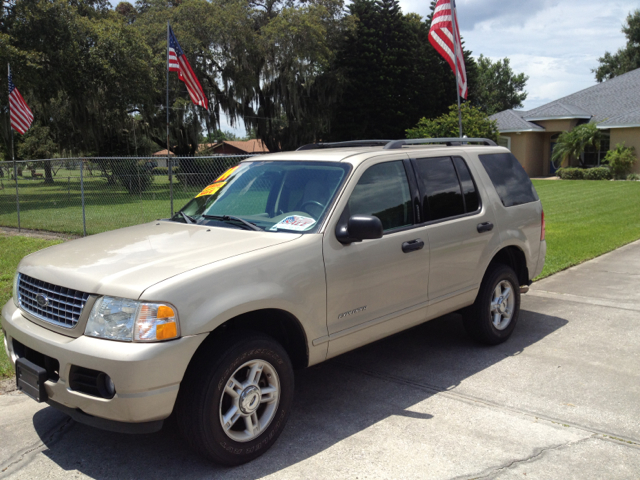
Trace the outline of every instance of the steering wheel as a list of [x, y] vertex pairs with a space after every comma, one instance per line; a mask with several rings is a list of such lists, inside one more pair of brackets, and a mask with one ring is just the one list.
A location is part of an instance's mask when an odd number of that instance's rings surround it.
[[306, 200], [300, 207], [300, 209], [310, 214], [310, 215], [314, 215], [313, 213], [308, 210], [304, 208], [308, 205], [313, 205], [320, 208], [320, 213], [319, 211], [320, 214], [323, 208], [324, 210], [325, 205], [317, 201], [313, 200]]

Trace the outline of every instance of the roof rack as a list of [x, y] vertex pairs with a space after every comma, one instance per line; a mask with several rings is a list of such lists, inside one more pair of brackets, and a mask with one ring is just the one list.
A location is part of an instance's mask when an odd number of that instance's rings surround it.
[[328, 143], [317, 143], [304, 145], [298, 148], [296, 151], [330, 148], [357, 147], [358, 146], [364, 147], [369, 146], [383, 146], [395, 141], [391, 140], [355, 140], [353, 141], [334, 142]]
[[406, 145], [433, 144], [444, 144], [448, 146], [458, 146], [470, 143], [479, 143], [490, 146], [498, 146], [493, 140], [483, 138], [447, 137], [445, 138], [430, 138], [416, 139], [394, 140], [359, 140], [338, 142], [309, 144], [299, 147], [296, 151], [332, 148], [355, 147], [357, 146], [364, 147], [382, 146], [386, 149], [399, 149]]
[[384, 149], [399, 149], [406, 145], [417, 145], [426, 143], [429, 144], [445, 144], [448, 146], [458, 146], [469, 143], [481, 143], [490, 146], [497, 146], [495, 142], [492, 140], [484, 138], [446, 137], [448, 138], [434, 138], [412, 139], [391, 141], [384, 146]]

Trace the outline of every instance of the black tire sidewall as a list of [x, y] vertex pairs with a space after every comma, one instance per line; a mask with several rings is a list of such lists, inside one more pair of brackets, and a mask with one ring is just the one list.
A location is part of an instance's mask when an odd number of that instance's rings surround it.
[[[491, 267], [482, 283], [478, 297], [470, 312], [470, 315], [467, 321], [469, 333], [477, 340], [487, 344], [494, 345], [504, 342], [510, 337], [514, 330], [518, 321], [520, 310], [520, 298], [519, 283], [515, 272], [509, 267], [505, 265], [499, 264]], [[490, 309], [493, 293], [497, 285], [503, 280], [507, 280], [512, 286], [515, 302], [513, 315], [509, 324], [504, 330], [498, 330], [493, 324]]]
[[[257, 336], [240, 341], [227, 350], [210, 370], [208, 377], [200, 380], [205, 383], [205, 390], [201, 392], [199, 408], [195, 410], [201, 412], [200, 440], [202, 444], [200, 450], [216, 462], [228, 466], [240, 465], [256, 458], [269, 449], [277, 439], [284, 428], [289, 415], [293, 398], [294, 384], [293, 370], [287, 354], [279, 344], [265, 336]], [[278, 407], [274, 417], [264, 432], [255, 439], [247, 442], [236, 442], [224, 432], [219, 417], [220, 404], [225, 386], [232, 374], [246, 362], [257, 359], [264, 360], [273, 366], [277, 373], [280, 384], [280, 395]]]

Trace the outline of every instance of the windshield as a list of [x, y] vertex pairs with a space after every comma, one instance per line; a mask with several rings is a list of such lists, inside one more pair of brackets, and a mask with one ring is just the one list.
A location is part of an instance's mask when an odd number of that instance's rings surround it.
[[205, 188], [194, 198], [175, 216], [173, 220], [250, 229], [253, 225], [267, 231], [282, 231], [308, 233], [315, 231], [333, 200], [350, 167], [346, 164], [329, 162], [277, 161], [252, 161], [243, 163], [228, 170], [213, 183]]

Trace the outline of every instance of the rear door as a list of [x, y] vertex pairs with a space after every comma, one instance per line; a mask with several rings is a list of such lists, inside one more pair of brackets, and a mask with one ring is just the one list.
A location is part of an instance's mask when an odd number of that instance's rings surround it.
[[486, 258], [490, 257], [500, 240], [493, 210], [482, 201], [481, 191], [468, 165], [468, 161], [460, 155], [451, 156], [419, 157], [412, 159], [420, 191], [423, 212], [427, 227], [431, 256], [429, 278], [429, 300], [432, 304], [467, 293], [471, 301], [482, 279]]

